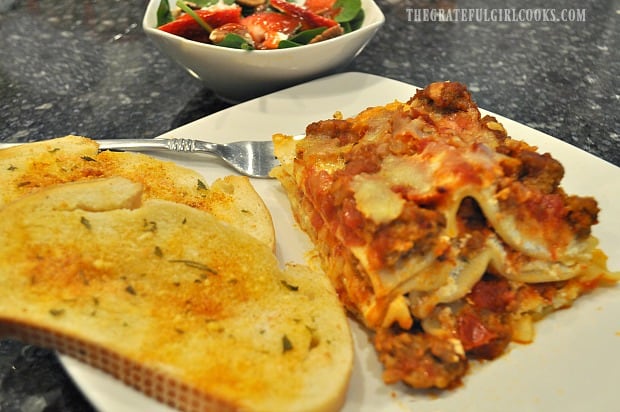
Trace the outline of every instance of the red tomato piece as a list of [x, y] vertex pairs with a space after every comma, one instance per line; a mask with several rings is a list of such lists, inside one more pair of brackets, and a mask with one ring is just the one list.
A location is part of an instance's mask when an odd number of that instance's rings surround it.
[[302, 20], [306, 23], [304, 28], [329, 27], [335, 26], [339, 24], [334, 20], [317, 14], [311, 10], [293, 3], [290, 3], [285, 0], [270, 0], [271, 5], [278, 10], [286, 14], [293, 16]]
[[334, 7], [336, 0], [306, 0], [304, 6], [309, 10], [321, 16], [333, 19], [340, 13], [341, 7]]
[[258, 48], [267, 48], [272, 49], [277, 48], [280, 40], [279, 32], [286, 35], [294, 33], [301, 25], [301, 21], [297, 18], [286, 14], [265, 11], [252, 14], [242, 19], [241, 23], [246, 27]]
[[465, 350], [468, 351], [472, 349], [481, 347], [490, 343], [497, 336], [484, 325], [475, 315], [469, 313], [459, 314], [457, 321], [457, 331], [458, 337], [461, 341]]
[[316, 13], [320, 13], [326, 10], [328, 10], [332, 8], [335, 3], [335, 0], [306, 0], [305, 3], [305, 7], [310, 10]]
[[[175, 20], [159, 27], [159, 29], [185, 38], [197, 41], [208, 42], [209, 34], [192, 16], [185, 14]], [[202, 10], [195, 10], [195, 13], [201, 18], [213, 29], [228, 23], [239, 23], [241, 20], [241, 7], [235, 5], [230, 7], [222, 8], [221, 7]]]

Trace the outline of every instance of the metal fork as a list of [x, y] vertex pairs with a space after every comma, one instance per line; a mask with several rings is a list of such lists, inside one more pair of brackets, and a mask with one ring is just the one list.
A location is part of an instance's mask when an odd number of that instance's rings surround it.
[[[270, 178], [269, 173], [273, 167], [280, 165], [274, 154], [272, 141], [242, 141], [223, 144], [183, 138], [173, 139], [117, 139], [97, 140], [100, 150], [139, 151], [171, 151], [185, 153], [206, 153], [218, 156], [234, 169], [244, 175], [259, 178]], [[10, 146], [0, 144], [0, 148]]]
[[195, 153], [199, 152], [212, 154], [218, 156], [230, 166], [242, 174], [252, 177], [263, 178], [269, 178], [269, 172], [280, 164], [274, 155], [273, 141], [242, 141], [227, 143], [215, 143], [190, 139], [177, 138], [173, 139], [120, 139], [98, 140], [101, 150], [144, 151], [170, 151], [186, 153]]

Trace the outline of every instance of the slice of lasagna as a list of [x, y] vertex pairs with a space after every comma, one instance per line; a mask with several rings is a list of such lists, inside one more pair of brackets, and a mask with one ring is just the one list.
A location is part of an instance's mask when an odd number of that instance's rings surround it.
[[510, 137], [493, 116], [482, 117], [465, 86], [457, 82], [432, 83], [405, 103], [397, 102], [367, 109], [351, 119], [340, 116], [308, 125], [304, 140], [281, 135], [274, 136], [276, 155], [282, 164], [272, 172], [287, 192], [296, 220], [316, 246], [324, 268], [329, 275], [347, 309], [372, 330], [374, 344], [384, 368], [384, 380], [389, 383], [402, 381], [416, 388], [450, 388], [459, 384], [468, 367], [468, 359], [492, 359], [503, 353], [510, 341], [527, 342], [533, 339], [533, 322], [554, 310], [568, 306], [583, 293], [618, 280], [618, 274], [607, 270], [606, 259], [590, 229], [597, 221], [598, 207], [595, 198], [569, 195], [559, 186], [565, 169], [549, 154], [538, 154], [535, 147]]

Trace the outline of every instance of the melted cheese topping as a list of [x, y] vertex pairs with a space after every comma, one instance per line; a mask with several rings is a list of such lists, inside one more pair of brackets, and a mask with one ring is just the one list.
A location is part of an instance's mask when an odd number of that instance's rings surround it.
[[401, 214], [405, 201], [396, 193], [392, 191], [390, 186], [386, 180], [371, 176], [361, 175], [357, 175], [351, 184], [358, 209], [364, 216], [379, 224], [383, 223], [387, 223], [395, 219]]
[[424, 159], [419, 156], [404, 157], [388, 156], [383, 160], [379, 175], [384, 178], [387, 183], [392, 186], [405, 186], [417, 193], [422, 194], [431, 192], [435, 189], [434, 180], [434, 174], [439, 167], [439, 163], [426, 164]]

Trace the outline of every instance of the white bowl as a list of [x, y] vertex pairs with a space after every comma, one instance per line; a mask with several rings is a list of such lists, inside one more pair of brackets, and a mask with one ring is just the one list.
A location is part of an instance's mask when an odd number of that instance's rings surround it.
[[[157, 45], [159, 49], [189, 71], [194, 76], [201, 80], [222, 99], [235, 102], [245, 100], [342, 70], [359, 54], [384, 22], [384, 15], [373, 0], [362, 0], [362, 7], [365, 13], [363, 25], [356, 31], [325, 41], [293, 48], [270, 50], [240, 50], [196, 42], [156, 29], [157, 23], [156, 13], [160, 0], [150, 0], [143, 19], [143, 29], [148, 37]], [[176, 0], [169, 0], [172, 8]]]

